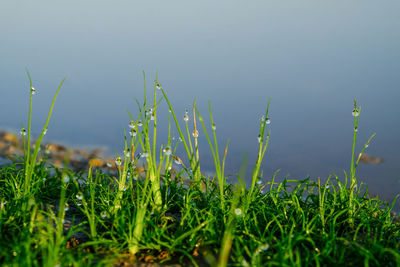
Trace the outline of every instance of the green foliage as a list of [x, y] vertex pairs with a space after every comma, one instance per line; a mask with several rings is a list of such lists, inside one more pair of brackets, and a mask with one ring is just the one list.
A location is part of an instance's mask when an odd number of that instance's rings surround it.
[[[312, 181], [310, 177], [299, 180], [285, 180], [279, 184], [275, 182], [276, 173], [264, 184], [256, 183], [260, 179], [259, 170], [267, 147], [270, 134], [267, 130], [268, 108], [264, 117], [260, 122], [260, 140], [257, 159], [253, 169], [250, 187], [246, 188], [244, 178], [247, 162], [243, 164], [236, 184], [227, 184], [224, 172], [224, 164], [228, 146], [222, 156], [219, 152], [213, 116], [209, 106], [211, 133], [194, 103], [193, 110], [193, 132], [198, 131], [195, 120], [197, 115], [214, 157], [215, 173], [211, 178], [201, 174], [196, 133], [191, 137], [189, 123], [185, 118], [186, 134], [182, 131], [175, 113], [165, 91], [156, 79], [151, 109], [147, 106], [146, 89], [144, 104], [138, 104], [137, 118], [130, 115], [131, 134], [130, 139], [124, 134], [125, 142], [124, 157], [117, 156], [118, 167], [116, 173], [92, 166], [87, 173], [55, 168], [42, 161], [36, 161], [38, 149], [31, 153], [29, 148], [30, 138], [24, 142], [26, 148], [24, 162], [0, 167], [0, 261], [5, 266], [86, 266], [91, 265], [110, 266], [132, 261], [147, 260], [196, 266], [360, 266], [396, 266], [400, 265], [400, 222], [391, 212], [394, 202], [390, 205], [368, 195], [368, 190], [358, 185], [355, 174], [359, 159], [354, 159], [356, 138], [354, 134], [349, 185], [346, 178], [344, 183], [336, 176], [329, 177], [326, 181]], [[162, 98], [157, 98], [157, 89], [161, 91], [170, 111], [168, 140], [158, 148], [156, 143], [157, 133], [157, 110], [161, 108]], [[174, 121], [185, 148], [188, 164], [177, 154], [176, 146], [172, 149], [171, 118]], [[355, 130], [358, 125], [359, 109], [356, 105]], [[173, 159], [181, 164], [172, 168]], [[143, 165], [144, 172], [138, 172], [138, 165]], [[44, 132], [35, 144], [40, 145]], [[140, 161], [138, 155], [148, 154]], [[52, 105], [45, 128], [53, 109]]]

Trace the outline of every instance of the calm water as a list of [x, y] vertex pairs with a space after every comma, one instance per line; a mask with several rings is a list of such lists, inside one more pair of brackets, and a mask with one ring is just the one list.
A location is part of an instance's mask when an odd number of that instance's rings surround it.
[[[247, 154], [251, 164], [255, 161], [259, 120], [266, 107], [267, 100], [271, 96], [271, 141], [263, 166], [264, 176], [269, 177], [279, 168], [281, 177], [302, 178], [308, 176], [325, 178], [333, 171], [343, 178], [343, 169], [349, 170], [352, 139], [353, 99], [357, 98], [362, 107], [359, 131], [358, 150], [373, 132], [377, 134], [366, 152], [384, 158], [384, 163], [379, 165], [359, 165], [359, 179], [367, 183], [371, 191], [391, 200], [400, 190], [399, 120], [400, 78], [400, 32], [399, 1], [281, 1], [131, 1], [0, 1], [0, 128], [19, 130], [21, 122], [26, 123], [28, 104], [28, 82], [24, 68], [29, 67], [38, 94], [34, 98], [33, 123], [36, 133], [43, 124], [54, 92], [63, 76], [69, 76], [58, 98], [46, 141], [54, 140], [69, 144], [90, 146], [103, 145], [114, 151], [122, 152], [122, 129], [127, 127], [129, 117], [126, 111], [137, 112], [134, 98], [143, 99], [142, 70], [146, 71], [148, 84], [152, 83], [158, 69], [160, 81], [181, 117], [196, 97], [201, 113], [207, 114], [209, 100], [211, 100], [221, 146], [230, 138], [230, 146], [227, 161], [228, 173], [236, 173], [242, 160], [243, 154]], [[200, 131], [203, 170], [213, 170], [207, 143]], [[167, 108], [164, 102], [159, 109], [167, 113]]]

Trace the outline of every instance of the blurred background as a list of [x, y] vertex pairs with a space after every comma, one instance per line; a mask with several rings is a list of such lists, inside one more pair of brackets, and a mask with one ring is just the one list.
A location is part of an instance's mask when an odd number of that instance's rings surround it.
[[[381, 164], [360, 164], [357, 174], [359, 180], [368, 184], [370, 192], [390, 201], [400, 192], [399, 118], [400, 80], [400, 28], [400, 1], [320, 1], [316, 0], [294, 1], [130, 1], [34, 1], [0, 1], [0, 129], [19, 132], [22, 123], [27, 124], [29, 97], [29, 83], [24, 69], [29, 68], [37, 92], [33, 105], [33, 133], [37, 136], [45, 121], [53, 95], [63, 77], [68, 77], [59, 95], [45, 141], [55, 141], [68, 145], [90, 147], [104, 146], [110, 154], [123, 151], [123, 128], [127, 129], [129, 121], [128, 109], [134, 116], [138, 111], [135, 98], [143, 102], [143, 71], [145, 71], [148, 88], [152, 91], [157, 70], [159, 81], [168, 95], [182, 123], [185, 109], [190, 109], [195, 98], [200, 112], [207, 117], [210, 99], [221, 150], [228, 139], [230, 143], [226, 166], [228, 174], [236, 175], [245, 154], [249, 161], [249, 170], [254, 166], [258, 145], [259, 121], [270, 97], [271, 139], [262, 168], [266, 182], [278, 168], [280, 178], [302, 179], [308, 177], [325, 179], [334, 172], [344, 180], [343, 169], [349, 173], [353, 130], [353, 98], [362, 105], [357, 145], [357, 155], [371, 134], [377, 133], [365, 153], [383, 159]], [[213, 163], [206, 139], [200, 130], [200, 146], [202, 170], [213, 174]], [[161, 136], [159, 144], [164, 142], [169, 111], [164, 100], [159, 107]]]

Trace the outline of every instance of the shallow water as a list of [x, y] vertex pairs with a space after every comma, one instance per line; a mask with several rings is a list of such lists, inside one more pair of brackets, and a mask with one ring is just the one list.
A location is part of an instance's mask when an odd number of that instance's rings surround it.
[[[357, 148], [357, 152], [372, 133], [377, 133], [367, 151], [370, 155], [382, 157], [384, 162], [378, 165], [359, 165], [358, 178], [369, 185], [370, 191], [390, 200], [399, 192], [400, 172], [399, 137], [400, 131], [398, 101], [400, 94], [400, 49], [400, 21], [398, 17], [399, 1], [335, 2], [328, 3], [315, 0], [292, 3], [281, 1], [202, 1], [196, 4], [179, 1], [154, 1], [150, 3], [123, 1], [117, 3], [106, 1], [71, 1], [64, 3], [49, 1], [34, 2], [28, 1], [3, 1], [0, 5], [1, 60], [0, 67], [0, 127], [18, 131], [22, 122], [26, 124], [29, 91], [25, 68], [29, 67], [37, 93], [34, 98], [33, 129], [37, 133], [44, 122], [53, 94], [62, 78], [69, 75], [59, 96], [46, 139], [74, 145], [95, 146], [100, 145], [121, 153], [123, 146], [123, 128], [128, 128], [129, 117], [126, 110], [136, 113], [135, 97], [141, 100], [143, 96], [142, 70], [146, 70], [148, 86], [152, 85], [158, 69], [159, 79], [181, 118], [196, 97], [201, 114], [207, 115], [210, 99], [220, 142], [220, 151], [229, 137], [230, 141], [226, 172], [236, 174], [246, 153], [251, 167], [256, 158], [258, 122], [265, 110], [267, 101], [271, 96], [271, 141], [263, 165], [264, 178], [268, 179], [279, 168], [281, 177], [302, 178], [308, 176], [326, 178], [333, 172], [344, 178], [343, 169], [349, 172], [352, 140], [353, 99], [357, 98], [362, 106]], [[207, 143], [200, 130], [200, 147], [203, 171], [212, 172], [212, 164]], [[165, 102], [160, 105], [162, 123], [166, 123], [168, 111]]]

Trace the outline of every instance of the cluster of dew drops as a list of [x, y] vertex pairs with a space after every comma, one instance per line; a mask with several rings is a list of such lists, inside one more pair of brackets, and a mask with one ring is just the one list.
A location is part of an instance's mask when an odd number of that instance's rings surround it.
[[[268, 117], [265, 118], [264, 115], [261, 117], [261, 123], [266, 123], [264, 124], [269, 125], [271, 123], [271, 119]], [[258, 139], [258, 143], [260, 143], [262, 138], [261, 134], [259, 134], [257, 138]]]

